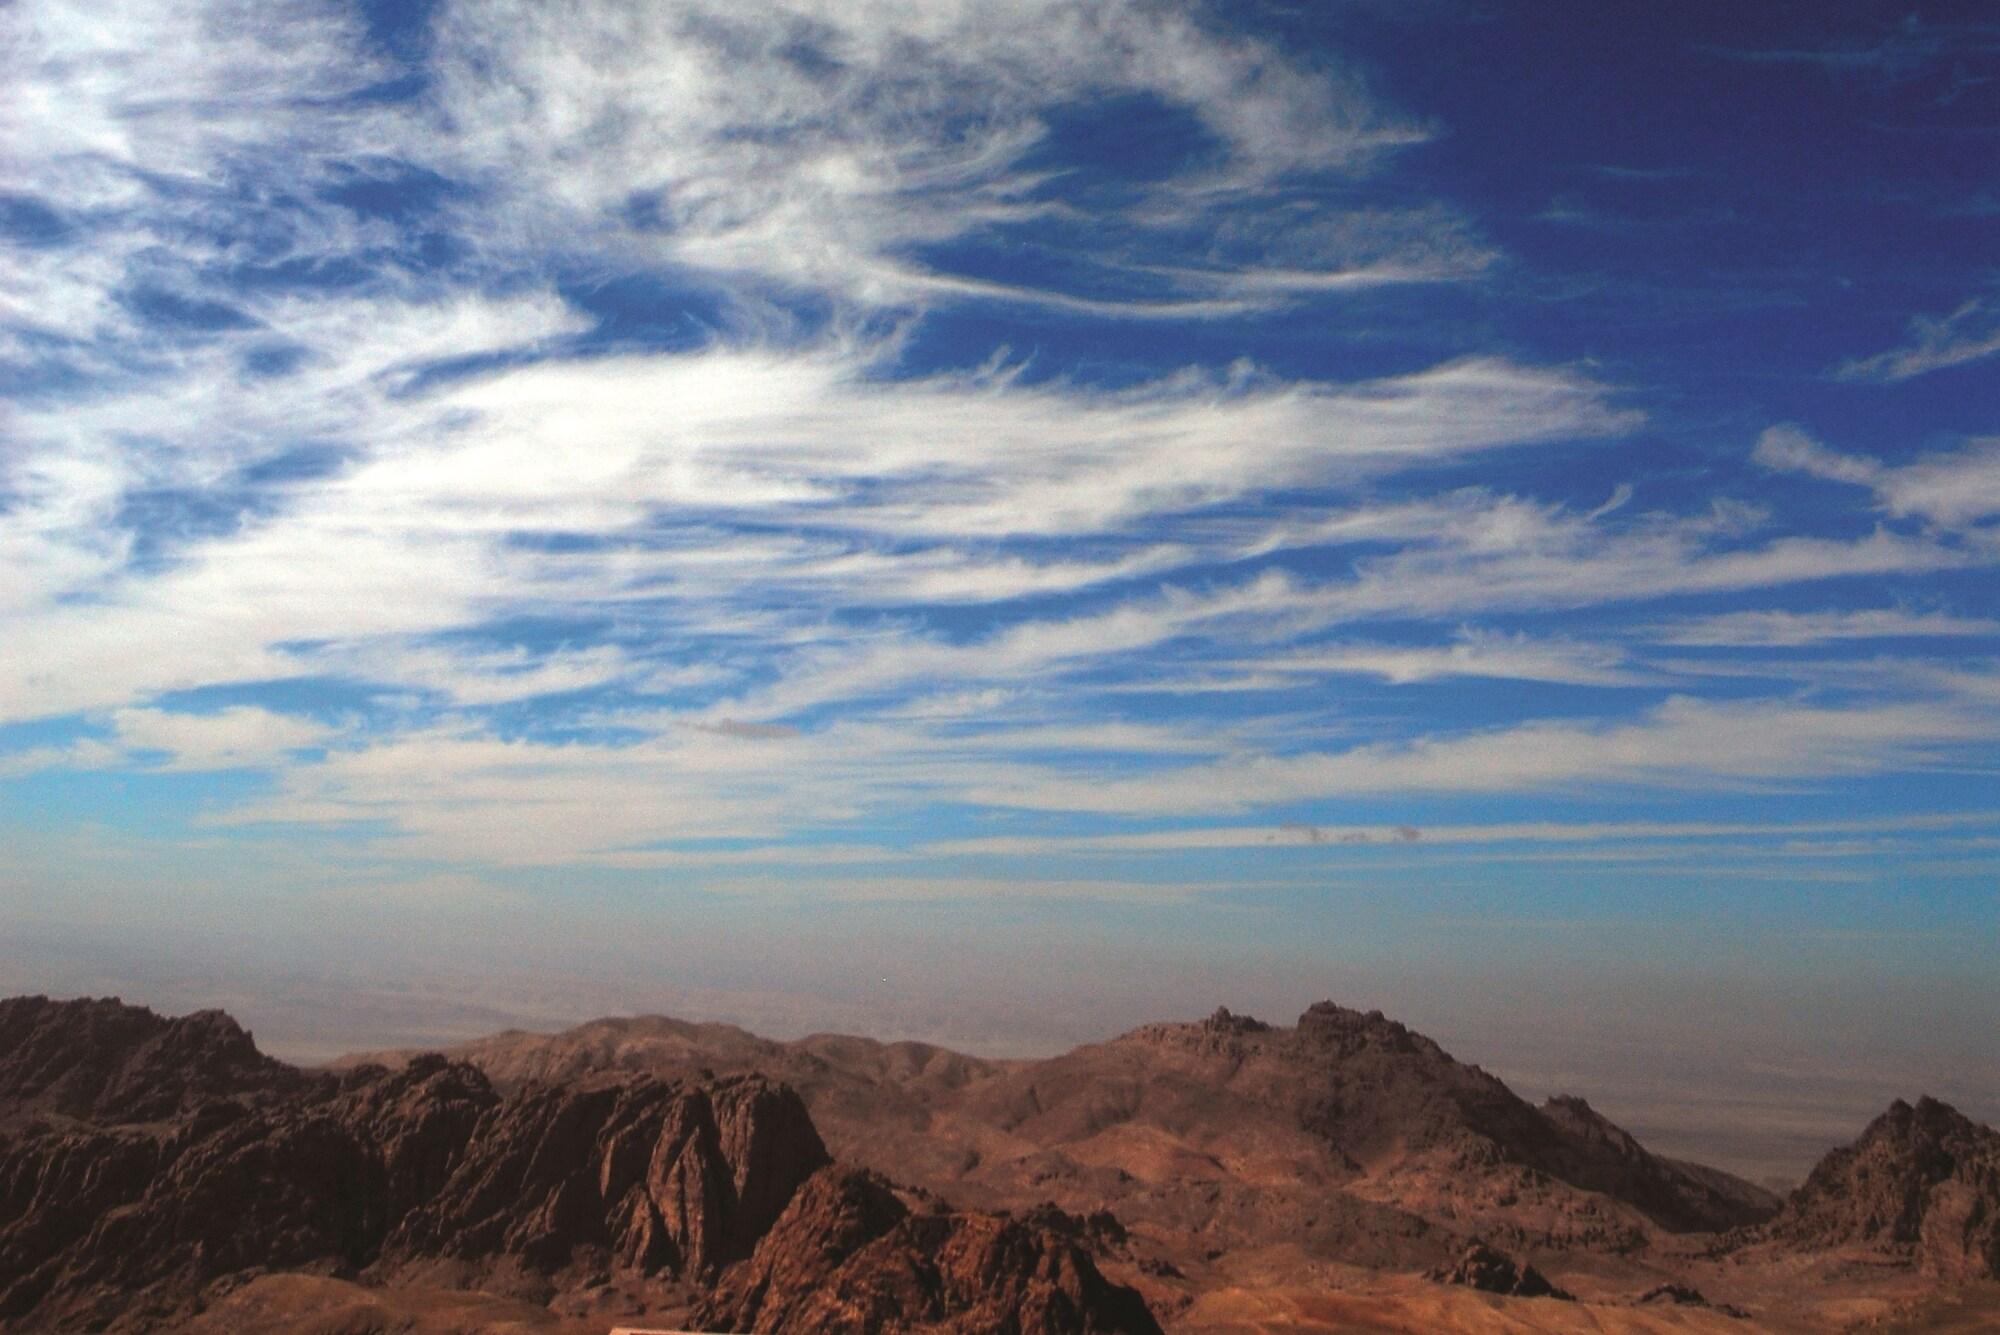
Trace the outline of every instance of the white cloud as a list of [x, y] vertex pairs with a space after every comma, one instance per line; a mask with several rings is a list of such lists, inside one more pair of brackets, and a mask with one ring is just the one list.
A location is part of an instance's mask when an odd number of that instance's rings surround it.
[[[0, 48], [6, 51], [9, 96], [0, 107], [0, 189], [49, 211], [60, 235], [48, 245], [10, 250], [10, 264], [0, 267], [0, 362], [121, 353], [111, 363], [150, 353], [126, 299], [149, 288], [197, 308], [219, 297], [197, 276], [204, 263], [255, 258], [264, 263], [357, 250], [367, 239], [334, 211], [312, 207], [310, 193], [341, 154], [381, 140], [366, 127], [379, 115], [343, 100], [385, 73], [362, 46], [357, 18], [349, 9], [303, 0], [247, 3], [242, 0], [113, 0], [81, 7], [57, 0], [23, 0], [0, 11]], [[283, 193], [231, 190], [254, 178], [284, 182]], [[63, 344], [78, 339], [110, 340], [93, 354]]]
[[1929, 835], [1945, 830], [2000, 826], [2000, 811], [1989, 810], [1892, 816], [1870, 819], [1807, 821], [1529, 821], [1491, 824], [1349, 825], [1294, 822], [1246, 826], [1203, 827], [1080, 836], [1035, 835], [982, 837], [931, 842], [920, 847], [919, 853], [988, 855], [1173, 853], [1186, 850], [1322, 847], [1332, 850], [1359, 848], [1417, 848], [1454, 845], [1642, 843], [1733, 837], [1775, 838], [1901, 832]]
[[1232, 664], [1253, 671], [1316, 675], [1331, 673], [1373, 675], [1398, 686], [1457, 677], [1480, 677], [1584, 685], [1619, 686], [1652, 683], [1656, 677], [1627, 665], [1624, 651], [1613, 646], [1564, 640], [1534, 640], [1525, 636], [1466, 631], [1452, 645], [1418, 646], [1351, 643], [1334, 644]]
[[[325, 350], [279, 384], [193, 377], [164, 406], [141, 391], [22, 415], [29, 450], [13, 475], [26, 500], [3, 529], [30, 574], [16, 653], [0, 666], [0, 718], [114, 705], [166, 689], [268, 679], [314, 669], [299, 642], [351, 642], [469, 627], [509, 606], [664, 597], [706, 620], [734, 592], [836, 594], [853, 603], [985, 601], [1074, 589], [1158, 571], [1194, 555], [1177, 542], [1130, 544], [1123, 531], [1141, 518], [1292, 486], [1341, 486], [1496, 445], [1610, 429], [1624, 422], [1586, 382], [1534, 369], [1470, 362], [1362, 386], [1238, 386], [1190, 375], [1114, 393], [986, 375], [872, 382], [873, 346], [837, 345], [796, 350], [714, 348], [686, 355], [531, 364], [427, 393], [397, 393], [397, 368], [450, 345], [527, 347], [571, 326], [560, 303], [524, 298], [480, 305], [330, 304], [308, 344]], [[273, 513], [250, 512], [234, 531], [186, 539], [160, 563], [134, 569], [117, 520], [123, 498], [140, 483], [209, 490], [300, 437], [367, 443], [365, 454], [327, 476], [265, 489]], [[689, 514], [782, 517], [830, 531], [828, 540], [748, 539], [708, 529], [693, 544], [662, 546], [650, 526]], [[1108, 539], [1124, 549], [1101, 559], [1043, 559], [958, 545], [1026, 534]], [[515, 543], [522, 532], [631, 539], [554, 554]], [[358, 674], [387, 685], [422, 656], [385, 650]], [[145, 453], [106, 449], [158, 416]], [[526, 684], [496, 665], [487, 700]], [[921, 543], [881, 549], [876, 537]]]
[[[692, 866], [796, 859], [802, 851], [768, 844], [773, 832], [821, 838], [922, 803], [1131, 815], [1215, 814], [1289, 802], [1397, 794], [1608, 792], [1615, 789], [1809, 784], [1947, 761], [2000, 732], [1989, 703], [1962, 691], [1955, 698], [1826, 706], [1783, 700], [1711, 702], [1680, 697], [1625, 719], [1547, 719], [1486, 731], [1274, 753], [1278, 727], [1224, 731], [1084, 722], [1064, 726], [1038, 722], [1036, 711], [982, 720], [968, 731], [951, 719], [836, 724], [816, 731], [680, 725], [661, 718], [648, 739], [621, 745], [504, 741], [460, 731], [404, 734], [285, 771], [282, 792], [211, 818], [219, 823], [381, 821], [397, 832], [380, 851], [450, 861], [520, 865]], [[1674, 827], [1612, 822], [1594, 834], [1545, 823], [1467, 828], [1458, 840], [1674, 836]], [[1208, 835], [1106, 836], [1105, 849], [1209, 845]], [[915, 850], [924, 853], [1032, 851], [1029, 845], [961, 841]], [[756, 850], [708, 858], [682, 844], [751, 839]], [[887, 851], [847, 844], [847, 861], [897, 860]], [[1285, 842], [1288, 832], [1217, 835], [1241, 842]], [[1396, 826], [1359, 832], [1404, 841]]]
[[117, 743], [131, 752], [166, 752], [165, 769], [191, 771], [270, 766], [284, 760], [289, 752], [320, 746], [334, 736], [337, 730], [310, 719], [245, 705], [207, 713], [176, 712], [150, 708], [128, 708], [113, 712], [112, 722]]
[[1954, 451], [1929, 453], [1904, 466], [1888, 470], [1877, 487], [1891, 513], [1920, 515], [1948, 524], [1963, 524], [2000, 515], [2000, 437], [1973, 441]]
[[1754, 461], [1774, 471], [1789, 471], [1867, 487], [1875, 484], [1882, 472], [1882, 466], [1874, 460], [1833, 451], [1795, 426], [1779, 425], [1767, 429], [1760, 435], [1751, 455]]
[[1815, 645], [1861, 639], [1976, 637], [2000, 635], [2000, 619], [1963, 617], [1943, 612], [1915, 612], [1894, 608], [1867, 608], [1850, 610], [1828, 609], [1812, 611], [1750, 610], [1664, 622], [1652, 632], [1661, 643], [1689, 646], [1747, 647]]
[[[931, 804], [1196, 812], [1353, 792], [1480, 792], [1800, 779], [1930, 763], [1982, 728], [1980, 674], [1955, 687], [1877, 672], [1871, 705], [1674, 701], [1652, 710], [1431, 737], [1326, 707], [1328, 678], [1357, 672], [1408, 685], [1481, 677], [1619, 687], [1657, 684], [1614, 633], [1514, 632], [1511, 615], [1994, 564], [2000, 549], [1965, 532], [1819, 537], [1725, 498], [1691, 514], [1637, 513], [1630, 482], [1594, 510], [1432, 481], [1511, 447], [1591, 445], [1641, 420], [1587, 371], [1472, 355], [1371, 377], [1287, 378], [1245, 363], [1119, 375], [1116, 389], [999, 352], [977, 368], [916, 371], [914, 319], [941, 305], [1031, 301], [1076, 315], [1229, 316], [1323, 293], [1477, 274], [1492, 252], [1446, 203], [1330, 205], [1425, 130], [1381, 108], [1358, 79], [1143, 0], [801, 0], [443, 5], [427, 47], [428, 94], [405, 105], [351, 97], [397, 68], [371, 54], [353, 12], [306, 3], [64, 6], [26, 0], [4, 11], [11, 75], [1, 187], [49, 211], [59, 234], [0, 276], [0, 356], [31, 371], [0, 456], [0, 721], [83, 713], [113, 738], [9, 752], [0, 774], [103, 765], [275, 769], [278, 790], [214, 820], [385, 824], [388, 849], [466, 863], [696, 865], [673, 841], [824, 837]], [[1889, 514], [1967, 523], [1999, 510], [1991, 442], [1891, 467], [1774, 427], [1759, 460], [1869, 488]], [[1128, 97], [1182, 121], [1191, 149], [1142, 182], [1060, 172], [1057, 118]], [[634, 273], [715, 300], [717, 333], [670, 349], [629, 341], [558, 294]], [[366, 685], [387, 720], [357, 735], [246, 704], [206, 715], [160, 708], [163, 692], [309, 676]], [[1814, 643], [1981, 626], [1854, 612], [1807, 622], [1711, 618], [1671, 633]], [[329, 185], [415, 166], [448, 178], [419, 230], [330, 203]], [[1043, 242], [1103, 261], [1006, 281], [950, 271], [941, 254], [1013, 247], [1031, 223]], [[530, 700], [529, 711], [619, 744], [494, 735], [486, 711]], [[1130, 693], [1231, 692], [1229, 724], [1160, 718]], [[417, 262], [418, 230], [441, 233], [458, 259]], [[235, 282], [241, 268], [327, 280]]]
[[1777, 470], [1794, 471], [1871, 488], [1886, 511], [1897, 516], [1918, 516], [1948, 525], [1962, 525], [2000, 514], [2000, 438], [1976, 439], [1954, 450], [1929, 452], [1906, 464], [1891, 466], [1870, 458], [1834, 451], [1793, 427], [1773, 427], [1760, 437], [1754, 456], [1758, 462]]
[[1282, 528], [1251, 545], [1253, 551], [1345, 541], [1381, 543], [1392, 550], [1356, 560], [1352, 580], [1321, 585], [1302, 598], [1325, 621], [1394, 615], [1424, 618], [1490, 614], [1501, 610], [1561, 609], [1779, 586], [1863, 574], [1905, 574], [1994, 563], [1996, 552], [1879, 531], [1854, 539], [1783, 536], [1744, 546], [1737, 516], [1730, 507], [1691, 516], [1643, 513], [1609, 525], [1549, 504], [1474, 490], [1340, 515], [1310, 526]]
[[[992, 234], [1028, 218], [1118, 229], [1140, 236], [1232, 218], [1256, 207], [1263, 187], [1295, 172], [1352, 172], [1423, 132], [1382, 112], [1356, 82], [1327, 69], [1302, 70], [1269, 45], [1221, 35], [1170, 9], [1119, 0], [878, 0], [859, 4], [782, 0], [750, 9], [713, 0], [674, 0], [642, 7], [592, 2], [554, 12], [520, 2], [448, 5], [436, 25], [436, 121], [413, 128], [409, 153], [499, 196], [510, 240], [649, 252], [682, 264], [832, 291], [873, 305], [969, 294], [1114, 307], [1186, 306], [1145, 296], [1093, 301], [1087, 294], [995, 284], [937, 271], [916, 256], [924, 245]], [[1047, 141], [1049, 113], [1117, 95], [1149, 97], [1187, 112], [1217, 147], [1207, 159], [1123, 201], [1081, 194], [1029, 157]], [[1449, 224], [1361, 216], [1311, 254], [1261, 257], [1180, 287], [1198, 300], [1232, 302], [1365, 274], [1377, 281], [1467, 273], [1485, 258]], [[1106, 276], [1129, 289], [1143, 270]]]
[[1835, 369], [1835, 374], [1846, 379], [1895, 382], [1975, 361], [2000, 353], [2000, 305], [1984, 298], [1973, 298], [1943, 317], [1919, 316], [1910, 321], [1908, 340], [1903, 346], [1845, 362]]
[[1048, 779], [1019, 788], [996, 784], [978, 791], [977, 799], [998, 806], [1130, 814], [1214, 811], [1320, 798], [1391, 793], [1458, 793], [1550, 791], [1607, 785], [1680, 786], [1697, 783], [1754, 783], [1882, 772], [1935, 758], [1967, 743], [1992, 737], [2000, 725], [1981, 712], [1950, 705], [1903, 703], [1836, 708], [1784, 702], [1712, 702], [1676, 696], [1635, 721], [1539, 721], [1478, 733], [1363, 745], [1339, 752], [1249, 756], [1128, 778], [1088, 782]]
[[0, 780], [17, 779], [52, 769], [70, 769], [75, 770], [103, 768], [120, 762], [126, 757], [119, 749], [94, 738], [84, 738], [67, 744], [31, 747], [0, 753]]
[[439, 399], [439, 410], [472, 417], [443, 447], [408, 451], [357, 474], [352, 485], [381, 507], [421, 503], [501, 517], [520, 526], [559, 521], [565, 503], [611, 519], [642, 516], [647, 505], [748, 512], [789, 509], [801, 520], [885, 531], [986, 536], [1090, 534], [1142, 518], [1286, 487], [1340, 485], [1497, 446], [1610, 433], [1633, 425], [1590, 383], [1562, 373], [1492, 361], [1463, 362], [1354, 386], [1226, 381], [1189, 373], [1114, 392], [1071, 385], [1026, 385], [1006, 373], [887, 381], [871, 376], [878, 349], [838, 344], [804, 351], [721, 347], [690, 355], [540, 363], [457, 386]]

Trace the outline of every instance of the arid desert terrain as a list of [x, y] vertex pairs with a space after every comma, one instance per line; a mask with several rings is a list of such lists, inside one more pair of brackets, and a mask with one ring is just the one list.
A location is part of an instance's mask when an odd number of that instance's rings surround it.
[[1784, 1198], [1718, 1170], [1654, 1155], [1575, 1095], [1529, 1105], [1492, 1076], [1385, 1016], [1320, 1002], [1284, 1027], [1219, 1010], [1201, 1022], [1155, 1024], [1045, 1060], [990, 1061], [927, 1045], [828, 1035], [777, 1043], [732, 1027], [652, 1017], [605, 1019], [557, 1034], [504, 1033], [442, 1053], [359, 1053], [318, 1071], [278, 1063], [219, 1010], [168, 1019], [119, 1000], [0, 1001], [0, 1321], [7, 1329], [367, 1332], [690, 1330], [986, 1332], [1698, 1331], [1981, 1330], [2000, 1322], [2000, 1134], [1931, 1099], [1894, 1103]]

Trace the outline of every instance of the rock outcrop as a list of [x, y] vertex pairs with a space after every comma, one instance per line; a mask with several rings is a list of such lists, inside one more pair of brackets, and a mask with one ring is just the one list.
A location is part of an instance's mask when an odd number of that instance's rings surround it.
[[2000, 1132], [1970, 1119], [1948, 1105], [1925, 1096], [1912, 1105], [1898, 1099], [1851, 1144], [1826, 1154], [1767, 1227], [1746, 1236], [1745, 1242], [1776, 1241], [1809, 1251], [1861, 1245], [1913, 1260], [1924, 1272], [1948, 1279], [2000, 1279]]
[[1137, 1294], [1107, 1282], [1058, 1216], [1027, 1222], [995, 1215], [912, 1210], [882, 1181], [834, 1167], [799, 1095], [759, 1075], [680, 1081], [624, 1071], [497, 1092], [477, 1067], [436, 1056], [313, 1076], [264, 1058], [235, 1024], [214, 1011], [176, 1022], [109, 1002], [51, 1002], [0, 1003], [0, 1066], [0, 1324], [7, 1329], [149, 1329], [183, 1320], [249, 1274], [289, 1270], [376, 1283], [531, 1284], [538, 1299], [611, 1291], [614, 1277], [723, 1328], [773, 1329], [784, 1313], [814, 1312], [812, 1329], [964, 1331], [1011, 1329], [1034, 1335], [1157, 1331]]
[[[1768, 1218], [1778, 1208], [1776, 1197], [1726, 1174], [1654, 1155], [1579, 1098], [1558, 1098], [1537, 1109], [1481, 1068], [1458, 1061], [1433, 1040], [1381, 1015], [1322, 1002], [1307, 1009], [1292, 1029], [1274, 1028], [1222, 1010], [1197, 1025], [1151, 1025], [1120, 1040], [1195, 1058], [1189, 1073], [1252, 1104], [1246, 1115], [1303, 1131], [1321, 1147], [1329, 1180], [1434, 1221], [1467, 1221], [1480, 1228], [1518, 1227], [1524, 1237], [1554, 1235], [1567, 1244], [1622, 1251], [1641, 1245], [1649, 1228], [1672, 1233], [1718, 1231]], [[1235, 1105], [1227, 1110], [1239, 1126], [1247, 1111]], [[1185, 1100], [1174, 1112], [1184, 1122], [1190, 1119]]]
[[1532, 1265], [1520, 1263], [1482, 1242], [1475, 1241], [1468, 1246], [1452, 1264], [1429, 1271], [1425, 1278], [1442, 1283], [1461, 1285], [1505, 1296], [1573, 1301], [1573, 1296], [1553, 1284]]
[[1733, 1319], [1747, 1319], [1750, 1313], [1735, 1305], [1713, 1303], [1699, 1290], [1690, 1285], [1676, 1282], [1666, 1282], [1645, 1290], [1633, 1301], [1636, 1306], [1657, 1306], [1688, 1307], [1710, 1310]]
[[588, 1254], [592, 1265], [702, 1279], [749, 1255], [805, 1179], [829, 1159], [798, 1095], [758, 1076], [728, 1077], [706, 1087], [615, 1073], [574, 1084], [530, 1085], [492, 1108], [476, 1123], [459, 1164], [437, 1190], [400, 1220], [384, 1251], [391, 1260], [439, 1257], [469, 1260], [510, 1257], [532, 1270], [554, 1273]]
[[703, 1321], [723, 1328], [761, 1332], [810, 1331], [834, 1335], [866, 1335], [906, 1320], [935, 1335], [980, 1335], [998, 1330], [1030, 1335], [1113, 1332], [1156, 1333], [1160, 1329], [1136, 1293], [1104, 1279], [1083, 1243], [1087, 1222], [1046, 1210], [1027, 1218], [949, 1211], [929, 1201], [916, 1208], [879, 1176], [862, 1171], [828, 1167], [803, 1186], [748, 1260], [702, 1308]]
[[315, 1079], [258, 1052], [250, 1035], [220, 1010], [204, 1010], [173, 1019], [111, 999], [56, 1002], [40, 995], [0, 999], [0, 1125], [30, 1115], [96, 1122], [132, 1123], [171, 1119], [212, 1098], [294, 1094], [313, 1084]]

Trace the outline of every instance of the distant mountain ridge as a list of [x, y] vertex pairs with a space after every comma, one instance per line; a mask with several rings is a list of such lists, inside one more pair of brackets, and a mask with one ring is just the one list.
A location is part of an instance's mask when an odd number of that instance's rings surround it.
[[1457, 1252], [1469, 1225], [1513, 1243], [1633, 1250], [1654, 1232], [1720, 1231], [1759, 1222], [1777, 1211], [1777, 1197], [1722, 1172], [1655, 1156], [1576, 1097], [1534, 1108], [1499, 1081], [1392, 1019], [1321, 1002], [1286, 1029], [1220, 1010], [1201, 1022], [1153, 1025], [1043, 1061], [989, 1061], [925, 1045], [823, 1035], [776, 1043], [735, 1028], [650, 1017], [596, 1021], [556, 1035], [505, 1034], [452, 1049], [502, 1083], [609, 1067], [670, 1072], [759, 1069], [779, 1075], [801, 1091], [837, 1153], [893, 1177], [990, 1207], [1018, 1207], [1049, 1196], [1073, 1211], [1109, 1207], [1133, 1223], [1178, 1236], [1177, 1246], [1222, 1247], [1304, 1238], [1315, 1251], [1414, 1266], [1435, 1266]]

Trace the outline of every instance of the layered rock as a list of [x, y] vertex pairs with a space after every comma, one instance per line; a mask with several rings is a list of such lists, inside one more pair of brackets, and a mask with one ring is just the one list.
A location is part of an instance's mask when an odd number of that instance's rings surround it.
[[373, 1262], [399, 1214], [449, 1178], [471, 1132], [474, 1117], [496, 1102], [482, 1075], [469, 1067], [438, 1062], [394, 1074], [379, 1070], [342, 1088], [329, 1081], [300, 1081], [290, 1100], [272, 1102], [263, 1070], [242, 1098], [212, 1097], [174, 1123], [109, 1123], [86, 1129], [32, 1129], [0, 1146], [0, 1277], [0, 1318], [65, 1328], [126, 1319], [141, 1323], [182, 1310], [209, 1280], [245, 1269], [314, 1266], [349, 1273]]

